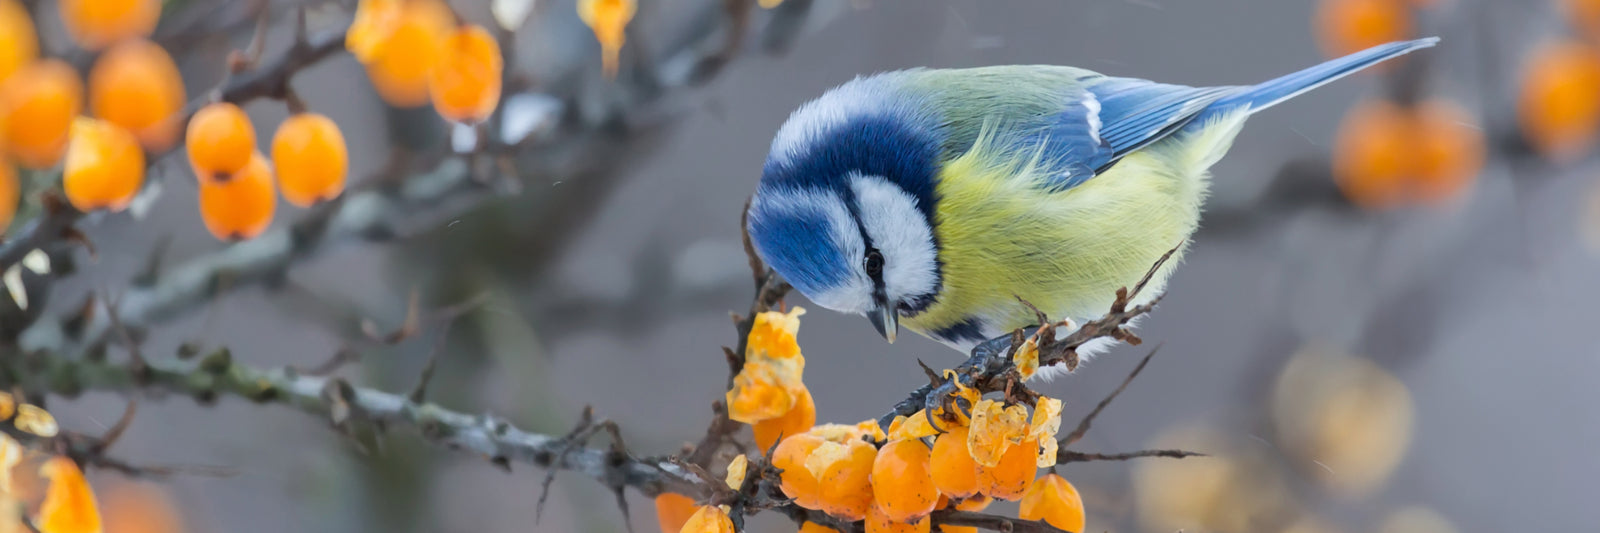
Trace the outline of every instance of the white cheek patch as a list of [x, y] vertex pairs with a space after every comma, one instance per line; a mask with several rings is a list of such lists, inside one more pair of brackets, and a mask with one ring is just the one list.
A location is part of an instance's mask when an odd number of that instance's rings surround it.
[[872, 283], [860, 266], [860, 260], [865, 254], [866, 246], [843, 200], [834, 194], [811, 190], [772, 191], [757, 197], [764, 209], [774, 212], [819, 213], [827, 220], [830, 231], [826, 237], [840, 250], [844, 263], [850, 266], [848, 275], [843, 283], [807, 294], [810, 299], [819, 305], [838, 312], [863, 314], [872, 308]]
[[856, 197], [859, 217], [864, 230], [872, 242], [884, 257], [883, 278], [887, 294], [891, 302], [906, 300], [934, 292], [938, 284], [937, 259], [932, 232], [917, 204], [917, 200], [896, 185], [880, 177], [851, 174], [850, 183]]

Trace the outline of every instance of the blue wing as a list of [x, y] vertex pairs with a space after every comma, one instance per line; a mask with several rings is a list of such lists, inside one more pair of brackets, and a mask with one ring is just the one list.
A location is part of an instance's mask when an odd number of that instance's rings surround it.
[[1047, 150], [1056, 157], [1062, 170], [1058, 179], [1053, 181], [1052, 188], [1062, 190], [1073, 187], [1104, 171], [1124, 156], [1163, 138], [1187, 124], [1214, 102], [1239, 91], [1239, 87], [1217, 87], [1201, 88], [1157, 83], [1145, 80], [1107, 77], [1092, 81], [1080, 91], [1059, 117], [1056, 127], [1049, 131]]
[[1060, 163], [1060, 176], [1051, 183], [1052, 189], [1061, 190], [1073, 187], [1106, 170], [1127, 154], [1167, 137], [1195, 120], [1242, 109], [1254, 113], [1315, 88], [1378, 63], [1438, 43], [1437, 37], [1385, 44], [1339, 58], [1253, 86], [1193, 87], [1157, 83], [1139, 79], [1103, 77], [1082, 80], [1087, 84], [1068, 97], [1073, 100], [1059, 116], [1053, 128], [1046, 132], [1045, 149]]

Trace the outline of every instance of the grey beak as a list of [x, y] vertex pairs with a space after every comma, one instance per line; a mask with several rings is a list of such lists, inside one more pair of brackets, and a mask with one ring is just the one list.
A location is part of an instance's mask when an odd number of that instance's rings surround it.
[[885, 305], [880, 305], [868, 313], [868, 319], [876, 330], [891, 344], [895, 341], [898, 329], [898, 315], [892, 307]]

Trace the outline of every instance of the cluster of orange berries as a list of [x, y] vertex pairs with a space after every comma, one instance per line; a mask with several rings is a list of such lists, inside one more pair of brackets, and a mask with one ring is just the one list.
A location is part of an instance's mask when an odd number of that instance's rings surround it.
[[271, 144], [271, 163], [257, 148], [254, 126], [243, 110], [231, 103], [217, 102], [203, 107], [190, 118], [185, 139], [189, 162], [199, 182], [199, 207], [205, 227], [219, 239], [248, 239], [260, 234], [269, 226], [275, 211], [277, 191], [292, 205], [307, 207], [338, 196], [344, 189], [348, 168], [348, 148], [339, 127], [326, 116], [310, 112], [295, 113], [279, 125]]
[[[62, 188], [69, 202], [81, 211], [126, 209], [144, 186], [147, 156], [172, 149], [181, 130], [186, 93], [176, 64], [164, 48], [147, 40], [162, 9], [158, 0], [69, 0], [60, 2], [62, 16], [74, 41], [86, 49], [100, 51], [87, 78], [88, 117], [82, 116], [85, 88], [74, 69], [60, 60], [37, 58], [37, 38], [26, 10], [14, 0], [0, 0], [0, 121], [6, 156], [25, 166], [40, 169], [62, 165]], [[338, 127], [326, 116], [301, 112], [285, 121], [276, 132], [271, 147], [272, 165], [257, 151], [253, 126], [242, 110], [230, 103], [214, 103], [200, 110], [189, 120], [185, 137], [189, 159], [200, 182], [199, 208], [208, 230], [219, 238], [236, 239], [258, 236], [270, 223], [275, 205], [275, 188], [280, 187], [286, 200], [302, 207], [337, 196], [343, 190], [348, 164], [347, 148]], [[0, 230], [8, 223], [16, 208], [20, 187], [14, 170], [0, 162]]]
[[1545, 43], [1534, 49], [1523, 68], [1517, 105], [1519, 125], [1530, 146], [1544, 156], [1558, 160], [1567, 160], [1583, 155], [1593, 144], [1600, 129], [1600, 0], [1562, 0], [1563, 13], [1579, 37], [1561, 39]]
[[[1481, 170], [1485, 159], [1485, 140], [1472, 115], [1453, 102], [1435, 96], [1418, 103], [1404, 104], [1378, 99], [1363, 103], [1345, 117], [1338, 133], [1332, 156], [1335, 182], [1345, 196], [1355, 204], [1369, 208], [1386, 208], [1412, 203], [1441, 204], [1458, 198], [1469, 188]], [[1333, 58], [1388, 42], [1414, 38], [1412, 11], [1434, 5], [1432, 0], [1322, 0], [1316, 12], [1315, 26], [1325, 53]]]
[[419, 107], [429, 102], [442, 117], [459, 123], [474, 124], [483, 121], [493, 112], [500, 98], [503, 61], [498, 43], [485, 28], [470, 24], [458, 24], [449, 6], [440, 0], [360, 0], [354, 21], [346, 35], [346, 48], [364, 65], [380, 96], [391, 105], [408, 108]]
[[[92, 196], [95, 204], [123, 206], [143, 184], [143, 154], [138, 145], [158, 150], [172, 144], [175, 127], [170, 116], [183, 105], [183, 86], [174, 63], [162, 48], [145, 40], [154, 28], [161, 10], [160, 0], [65, 0], [57, 3], [69, 36], [83, 49], [103, 52], [90, 72], [88, 87], [89, 112], [113, 127], [134, 133], [133, 149], [128, 151], [118, 135], [111, 153], [93, 154], [78, 149], [75, 159], [69, 146], [80, 128], [79, 114], [84, 111], [85, 85], [71, 66], [59, 60], [39, 57], [37, 32], [27, 10], [17, 0], [0, 0], [0, 148], [0, 231], [10, 224], [20, 198], [20, 182], [9, 161], [34, 169], [52, 168], [67, 158], [80, 164], [68, 166], [78, 170], [89, 155], [105, 155], [113, 161], [96, 161], [89, 180], [75, 179], [71, 189], [79, 193], [74, 203]], [[119, 172], [105, 184], [104, 168], [116, 168]]]
[[[815, 408], [800, 378], [805, 363], [795, 338], [802, 309], [796, 308], [788, 313], [768, 312], [756, 316], [747, 343], [746, 362], [727, 398], [730, 418], [751, 423], [759, 448], [771, 451], [771, 465], [781, 470], [780, 489], [799, 506], [852, 522], [863, 521], [867, 532], [929, 532], [931, 512], [949, 507], [965, 511], [984, 510], [994, 499], [1021, 500], [1020, 518], [1043, 521], [1069, 531], [1083, 531], [1085, 509], [1075, 487], [1052, 471], [1036, 478], [1037, 470], [1054, 466], [1062, 402], [1040, 397], [1030, 415], [1028, 407], [983, 398], [975, 389], [961, 389], [962, 400], [973, 406], [970, 413], [919, 412], [911, 417], [897, 417], [886, 432], [873, 420], [854, 425], [829, 424], [815, 425]], [[663, 494], [655, 500], [663, 532], [708, 533], [732, 531], [725, 509], [709, 506], [696, 507], [693, 500], [677, 494]], [[745, 461], [741, 455], [728, 470], [731, 487], [744, 477]], [[945, 533], [970, 532], [973, 528], [940, 525]], [[800, 530], [820, 533], [830, 529], [808, 522]]]

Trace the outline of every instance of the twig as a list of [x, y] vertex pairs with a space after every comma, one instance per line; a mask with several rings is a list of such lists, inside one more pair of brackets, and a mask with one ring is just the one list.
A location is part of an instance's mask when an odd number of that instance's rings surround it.
[[1151, 359], [1159, 350], [1161, 346], [1157, 346], [1148, 353], [1136, 366], [1117, 388], [1098, 403], [1094, 409], [1084, 417], [1080, 421], [1073, 431], [1059, 441], [1060, 447], [1064, 449], [1081, 440], [1089, 429], [1092, 422], [1140, 373]]
[[1111, 454], [1088, 453], [1062, 450], [1057, 453], [1057, 464], [1065, 464], [1077, 462], [1100, 461], [1125, 461], [1138, 458], [1149, 458], [1153, 457], [1172, 458], [1203, 457], [1207, 454], [1175, 449], [1161, 449], [1157, 450], [1146, 450], [1134, 452]]
[[[403, 396], [347, 385], [345, 417], [359, 417], [361, 421], [385, 428], [414, 427], [424, 439], [442, 446], [475, 454], [497, 465], [521, 462], [545, 468], [571, 470], [604, 482], [611, 480], [637, 489], [650, 497], [668, 490], [696, 497], [705, 490], [682, 470], [662, 462], [616, 456], [610, 449], [570, 448], [563, 439], [521, 430], [492, 416], [461, 413], [430, 403], [413, 403]], [[185, 364], [174, 360], [150, 361], [148, 380], [137, 381], [129, 367], [108, 362], [21, 354], [0, 358], [0, 375], [18, 379], [25, 389], [39, 391], [117, 391], [129, 393], [163, 392], [190, 396], [207, 403], [222, 395], [291, 407], [328, 420], [338, 420], [339, 402], [331, 401], [323, 391], [339, 381], [313, 376], [302, 376], [286, 370], [260, 370], [227, 360]]]

